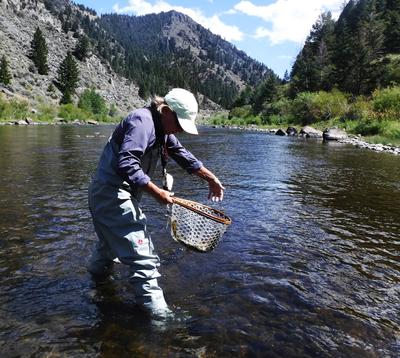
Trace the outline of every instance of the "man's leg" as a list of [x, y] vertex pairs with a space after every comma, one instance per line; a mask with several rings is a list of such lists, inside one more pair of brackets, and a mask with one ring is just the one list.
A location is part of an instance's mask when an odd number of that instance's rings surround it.
[[[95, 226], [97, 231], [104, 240], [107, 249], [103, 251], [104, 247], [100, 247], [99, 255], [99, 259], [95, 258], [95, 262], [102, 264], [114, 258], [103, 254], [105, 252], [111, 253], [118, 258], [120, 262], [130, 266], [131, 280], [136, 302], [151, 311], [157, 311], [168, 310], [164, 297], [162, 289], [158, 286], [157, 278], [160, 277], [158, 270], [160, 263], [159, 257], [153, 251], [154, 248], [146, 228], [146, 218], [139, 207], [136, 201], [127, 200], [119, 201], [119, 209], [113, 213], [108, 210], [107, 215], [104, 219], [101, 215], [96, 215]], [[109, 214], [115, 214], [111, 219]]]
[[112, 253], [112, 251], [104, 237], [102, 232], [97, 226], [95, 223], [95, 230], [99, 240], [95, 248], [92, 253], [88, 266], [88, 270], [93, 276], [98, 277], [105, 277], [111, 274], [113, 266], [113, 259], [115, 258], [115, 254]]

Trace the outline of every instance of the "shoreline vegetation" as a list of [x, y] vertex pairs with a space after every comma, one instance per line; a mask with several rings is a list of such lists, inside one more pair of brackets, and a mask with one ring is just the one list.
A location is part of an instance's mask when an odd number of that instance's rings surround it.
[[393, 147], [400, 147], [400, 86], [391, 86], [374, 90], [370, 96], [357, 96], [334, 89], [330, 91], [301, 92], [293, 97], [282, 94], [268, 102], [264, 102], [260, 111], [255, 109], [251, 100], [247, 105], [245, 98], [239, 101], [240, 105], [234, 106], [230, 111], [228, 116], [221, 116], [210, 119], [209, 124], [217, 126], [240, 127], [254, 127], [267, 130], [280, 129], [285, 132], [285, 128], [294, 127], [299, 134], [304, 126], [311, 126], [317, 130], [322, 131], [331, 128], [337, 128], [346, 132], [348, 138], [352, 138], [363, 142]]
[[[365, 97], [348, 100], [340, 91], [310, 93], [304, 92], [292, 100], [285, 99], [284, 103], [275, 102], [270, 105], [279, 107], [279, 111], [267, 117], [252, 115], [250, 109], [245, 107], [234, 108], [229, 112], [202, 119], [199, 123], [208, 126], [265, 132], [269, 134], [319, 138], [326, 140], [334, 140], [377, 151], [383, 151], [395, 154], [400, 154], [400, 87], [393, 87], [380, 90], [376, 90], [368, 101]], [[34, 105], [25, 99], [15, 96], [6, 98], [4, 94], [0, 93], [0, 125], [74, 124], [79, 125], [116, 124], [123, 118], [123, 114], [118, 111], [115, 105], [107, 107], [104, 101], [92, 90], [88, 90], [76, 106], [72, 103], [64, 104], [47, 103], [39, 100]], [[329, 129], [335, 131], [334, 135], [329, 138]]]

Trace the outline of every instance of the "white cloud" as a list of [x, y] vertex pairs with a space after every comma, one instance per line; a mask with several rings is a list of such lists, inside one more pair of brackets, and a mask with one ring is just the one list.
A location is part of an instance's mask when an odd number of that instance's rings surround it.
[[285, 60], [292, 59], [294, 58], [294, 56], [288, 55], [278, 55], [277, 58]]
[[251, 1], [241, 1], [234, 6], [234, 10], [245, 14], [251, 16], [260, 18], [266, 22], [271, 24], [270, 28], [264, 27], [260, 27], [256, 30], [255, 37], [258, 38], [266, 37], [274, 44], [278, 44], [287, 41], [299, 43], [303, 43], [310, 31], [312, 26], [316, 21], [319, 15], [324, 11], [330, 10], [335, 18], [340, 14], [341, 7], [343, 4], [343, 0], [309, 0], [305, 1], [293, 0], [278, 0], [269, 5], [261, 6], [254, 5]]
[[132, 13], [139, 16], [154, 13], [166, 12], [173, 10], [183, 13], [190, 17], [195, 21], [211, 31], [215, 34], [217, 34], [228, 41], [241, 41], [244, 35], [237, 26], [231, 26], [226, 24], [221, 21], [218, 15], [214, 15], [210, 17], [206, 17], [201, 10], [194, 8], [190, 8], [179, 6], [175, 6], [163, 1], [150, 2], [145, 0], [129, 0], [128, 5], [121, 8], [118, 3], [113, 6], [113, 10], [118, 13]]

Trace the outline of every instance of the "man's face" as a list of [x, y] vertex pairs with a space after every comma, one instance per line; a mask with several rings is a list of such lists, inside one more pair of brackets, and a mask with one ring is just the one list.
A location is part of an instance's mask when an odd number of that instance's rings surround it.
[[175, 112], [173, 111], [168, 107], [164, 107], [162, 113], [161, 119], [163, 128], [165, 134], [172, 134], [182, 132], [183, 130], [179, 124], [177, 117]]

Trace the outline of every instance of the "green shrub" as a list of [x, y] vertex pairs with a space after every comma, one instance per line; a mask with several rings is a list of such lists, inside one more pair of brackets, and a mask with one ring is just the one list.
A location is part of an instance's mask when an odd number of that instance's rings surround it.
[[2, 95], [0, 93], [0, 120], [3, 119], [4, 119], [4, 112], [5, 114], [7, 104]]
[[383, 86], [398, 85], [400, 84], [400, 54], [388, 54], [384, 56], [379, 60], [378, 59], [378, 64], [382, 71], [380, 75], [380, 82]]
[[262, 122], [265, 124], [272, 125], [277, 125], [288, 124], [292, 122], [292, 116], [290, 115], [281, 115], [275, 114], [269, 116], [266, 121]]
[[108, 112], [105, 100], [92, 88], [93, 89], [86, 89], [81, 95], [79, 99], [78, 106], [80, 108], [87, 112], [90, 112], [97, 115], [104, 115]]
[[390, 139], [399, 140], [400, 140], [400, 122], [398, 121], [383, 121], [381, 124], [381, 130], [380, 134]]
[[0, 120], [18, 120], [27, 118], [29, 115], [29, 107], [28, 103], [24, 100], [17, 99], [13, 99], [9, 101], [4, 98], [0, 96]]
[[51, 93], [55, 93], [55, 87], [53, 83], [50, 83], [47, 89], [47, 92]]
[[78, 107], [77, 107], [71, 103], [68, 104], [60, 105], [59, 109], [58, 116], [68, 121], [72, 121], [76, 119], [81, 120], [86, 120], [91, 118], [91, 114]]
[[400, 87], [398, 86], [396, 87], [391, 87], [383, 89], [378, 89], [373, 92], [372, 98], [372, 102], [373, 108], [377, 113], [381, 119], [392, 120], [400, 120]]
[[321, 91], [317, 92], [312, 99], [312, 116], [318, 120], [326, 121], [338, 117], [342, 117], [346, 112], [348, 108], [347, 99], [345, 95], [341, 92], [337, 90], [334, 90], [330, 92]]
[[365, 120], [369, 118], [373, 117], [373, 115], [371, 105], [364, 97], [358, 97], [354, 102], [350, 103], [346, 112], [342, 118], [344, 120], [359, 120], [357, 121]]
[[258, 126], [262, 124], [262, 120], [261, 119], [259, 116], [251, 116], [253, 117], [248, 117], [244, 119], [246, 125], [256, 125]]
[[330, 92], [320, 91], [315, 93], [305, 92], [299, 93], [292, 103], [291, 108], [291, 114], [294, 118], [294, 122], [300, 122], [303, 126], [318, 121], [328, 121], [331, 119], [344, 116], [348, 109], [347, 99], [344, 93], [337, 90]]
[[231, 119], [236, 117], [241, 118], [246, 118], [252, 115], [252, 110], [251, 105], [245, 105], [241, 107], [235, 107], [230, 110], [228, 118]]
[[40, 104], [38, 108], [38, 112], [36, 116], [37, 120], [47, 122], [53, 121], [54, 119], [57, 115], [57, 108], [53, 105], [43, 103], [41, 104]]
[[374, 120], [367, 120], [365, 121], [354, 121], [355, 125], [349, 132], [356, 134], [360, 134], [364, 136], [368, 142], [397, 145], [400, 145], [400, 121]]
[[261, 114], [262, 124], [279, 124], [288, 123], [293, 121], [292, 110], [292, 101], [287, 98], [283, 97], [278, 100], [274, 102], [264, 104], [263, 110]]
[[307, 125], [317, 120], [316, 119], [313, 114], [312, 108], [315, 95], [315, 93], [307, 92], [300, 92], [292, 102], [291, 111], [295, 123], [299, 123], [303, 125]]
[[118, 110], [115, 104], [113, 102], [110, 106], [109, 111], [109, 116], [114, 117], [118, 114]]
[[213, 117], [210, 121], [211, 124], [213, 125], [217, 125], [217, 126], [221, 125], [225, 123], [225, 119], [221, 117]]
[[240, 126], [244, 126], [247, 125], [247, 119], [243, 118], [234, 117], [224, 122], [223, 124], [230, 125]]
[[382, 123], [378, 121], [374, 120], [367, 120], [358, 122], [357, 123], [353, 130], [356, 134], [360, 134], [363, 136], [368, 136], [377, 135], [381, 133], [381, 131]]
[[14, 99], [9, 102], [7, 114], [8, 114], [8, 119], [18, 119], [16, 120], [24, 119], [29, 116], [28, 104], [29, 103], [23, 100]]

